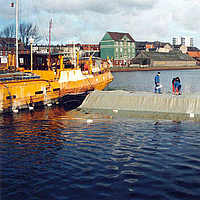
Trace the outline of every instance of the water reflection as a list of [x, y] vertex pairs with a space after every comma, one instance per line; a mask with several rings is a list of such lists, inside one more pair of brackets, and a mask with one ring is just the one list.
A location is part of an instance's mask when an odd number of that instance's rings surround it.
[[[200, 123], [190, 122], [175, 123], [171, 121], [164, 120], [157, 123], [153, 120], [134, 119], [126, 118], [111, 118], [107, 116], [75, 110], [70, 112], [58, 107], [53, 107], [31, 112], [21, 112], [12, 116], [6, 115], [0, 116], [1, 153], [2, 157], [1, 161], [2, 175], [2, 191], [3, 199], [29, 199], [27, 200], [37, 199], [41, 200], [46, 199], [128, 199], [137, 197], [139, 199], [176, 199], [178, 195], [182, 200], [186, 197], [198, 198], [200, 181], [197, 177], [200, 170], [200, 156], [198, 152], [200, 144]], [[86, 119], [93, 119], [93, 123], [88, 124]]]

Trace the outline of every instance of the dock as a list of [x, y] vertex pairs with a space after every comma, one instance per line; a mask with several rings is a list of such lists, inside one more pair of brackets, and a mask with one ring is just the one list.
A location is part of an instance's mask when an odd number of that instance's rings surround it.
[[167, 93], [161, 94], [149, 92], [129, 91], [120, 91], [122, 90], [114, 91], [100, 91], [96, 90], [88, 95], [80, 107], [81, 109], [85, 109], [113, 116], [118, 116], [135, 117], [151, 119], [168, 119], [176, 121], [185, 120], [193, 120], [200, 121], [200, 93], [187, 93], [179, 95], [174, 95], [171, 93]]

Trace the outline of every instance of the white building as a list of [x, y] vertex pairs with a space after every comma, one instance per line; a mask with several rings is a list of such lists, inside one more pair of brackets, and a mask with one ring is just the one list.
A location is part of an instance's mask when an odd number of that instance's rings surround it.
[[177, 38], [173, 38], [173, 45], [184, 45], [188, 47], [193, 47], [194, 43], [194, 39], [192, 37], [186, 36], [180, 36]]

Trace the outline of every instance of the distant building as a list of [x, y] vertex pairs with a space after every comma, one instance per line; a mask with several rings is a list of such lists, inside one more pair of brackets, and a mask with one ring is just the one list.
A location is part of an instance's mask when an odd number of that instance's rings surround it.
[[177, 38], [174, 37], [173, 40], [173, 45], [184, 45], [188, 47], [193, 47], [194, 43], [194, 39], [192, 37], [186, 36], [181, 36]]
[[[93, 58], [96, 57], [100, 58], [99, 53], [100, 55], [100, 48], [98, 44], [79, 44], [81, 43], [74, 44], [70, 43], [72, 44], [53, 45], [50, 46], [51, 53], [61, 54], [65, 57], [71, 59], [73, 59], [75, 55], [76, 58], [79, 51], [79, 59], [90, 59], [88, 58], [92, 55]], [[49, 45], [44, 45], [46, 44], [37, 45], [37, 44], [33, 46], [33, 51], [40, 54], [47, 54], [49, 51]]]
[[193, 58], [197, 60], [198, 65], [200, 66], [200, 50], [196, 47], [188, 47], [187, 53]]
[[136, 41], [136, 55], [137, 55], [142, 51], [151, 51], [164, 52], [168, 52], [172, 50], [171, 44], [170, 43], [166, 43], [158, 41], [151, 42], [145, 41]]
[[170, 66], [174, 67], [185, 66], [196, 66], [197, 61], [187, 54], [185, 54], [179, 51], [170, 51], [169, 53], [163, 52], [144, 52], [144, 51], [142, 52], [132, 60], [132, 64], [135, 65], [137, 65], [141, 67], [143, 66], [144, 68], [145, 66], [152, 67], [159, 67]]
[[[15, 65], [15, 60], [11, 59], [13, 60], [10, 59], [10, 63], [7, 62], [9, 61], [8, 57], [12, 55], [12, 56], [16, 54], [16, 39], [14, 38], [10, 38], [0, 37], [0, 69], [4, 69], [8, 65], [13, 65], [11, 66]], [[23, 43], [19, 41], [18, 43], [19, 47], [19, 53], [18, 51], [19, 55], [21, 53], [29, 53], [29, 51], [27, 51], [24, 47]]]
[[102, 60], [106, 62], [107, 58], [112, 59], [113, 63], [113, 66], [120, 67], [124, 66], [128, 66], [133, 58], [135, 57], [135, 41], [129, 33], [110, 32], [106, 32], [106, 33], [100, 42], [100, 55]]
[[181, 51], [183, 53], [187, 53], [187, 49], [190, 48], [185, 46], [186, 45], [173, 45], [172, 48], [173, 51]]

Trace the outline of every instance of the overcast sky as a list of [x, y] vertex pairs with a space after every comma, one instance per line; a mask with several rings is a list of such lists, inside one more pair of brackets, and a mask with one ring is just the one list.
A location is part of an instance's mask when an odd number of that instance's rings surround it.
[[[48, 28], [51, 17], [53, 21], [52, 32], [52, 44], [65, 44], [70, 43], [73, 41], [83, 43], [99, 43], [99, 42], [107, 31], [120, 32], [125, 32], [130, 33], [133, 38], [137, 41], [155, 41], [168, 42], [172, 43], [172, 38], [180, 36], [190, 36], [194, 38], [194, 46], [200, 47], [200, 0], [19, 0], [19, 22], [32, 22], [38, 26], [43, 40], [41, 43], [48, 43]], [[15, 8], [11, 8], [10, 4], [17, 1], [15, 0], [0, 0], [0, 30], [12, 23], [15, 23]]]

